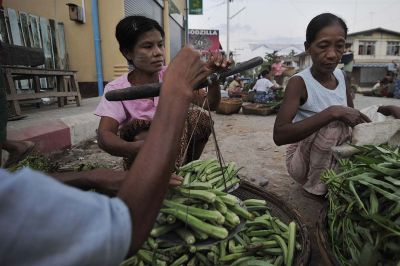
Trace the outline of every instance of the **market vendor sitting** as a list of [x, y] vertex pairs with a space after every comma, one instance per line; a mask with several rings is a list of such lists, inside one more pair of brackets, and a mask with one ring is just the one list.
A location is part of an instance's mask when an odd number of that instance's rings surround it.
[[350, 128], [362, 123], [371, 122], [368, 117], [355, 108], [352, 100], [350, 84], [345, 81], [345, 75], [337, 66], [344, 52], [347, 34], [347, 26], [342, 19], [331, 13], [324, 13], [313, 18], [307, 27], [306, 34], [305, 49], [312, 59], [313, 65], [290, 78], [286, 88], [284, 98], [275, 122], [273, 137], [276, 144], [281, 145], [289, 144], [286, 155], [286, 165], [290, 176], [302, 185], [303, 189], [314, 195], [323, 195], [327, 192], [326, 186], [320, 179], [321, 173], [327, 169], [335, 169], [337, 162], [332, 154], [331, 148], [347, 142], [351, 136]]
[[270, 102], [276, 99], [274, 91], [278, 89], [269, 79], [269, 71], [267, 70], [263, 70], [260, 75], [262, 76], [257, 80], [257, 81], [253, 87], [253, 91], [257, 92], [254, 98], [254, 102], [259, 103], [265, 103]]
[[382, 80], [378, 80], [378, 81], [373, 87], [372, 92], [372, 96], [385, 97], [393, 97], [395, 84], [394, 83], [395, 78], [393, 77], [395, 76], [393, 72], [389, 71], [385, 74], [385, 75]]
[[229, 97], [232, 98], [240, 98], [243, 87], [242, 80], [241, 82], [240, 75], [238, 74], [234, 76], [234, 80], [230, 83], [227, 89]]
[[[127, 16], [116, 25], [116, 35], [122, 55], [134, 66], [133, 70], [112, 81], [106, 85], [104, 93], [132, 86], [138, 86], [150, 83], [162, 82], [165, 72], [169, 69], [165, 65], [164, 31], [157, 21], [143, 16]], [[109, 101], [103, 96], [95, 112], [97, 116], [101, 117], [98, 129], [98, 143], [100, 148], [112, 155], [124, 158], [123, 165], [125, 170], [129, 169], [136, 157], [146, 138], [153, 120], [156, 109], [158, 105], [159, 97], [126, 101]], [[176, 165], [180, 165], [199, 158], [211, 132], [212, 121], [207, 112], [201, 108], [191, 108], [188, 113], [179, 148], [179, 155], [176, 160]], [[208, 90], [202, 89], [195, 92], [192, 103], [201, 107], [208, 108], [212, 111], [216, 109], [220, 100], [220, 88], [217, 81], [208, 86]], [[223, 69], [229, 65], [226, 58], [219, 52], [211, 52], [207, 62], [210, 68], [217, 69]], [[202, 104], [207, 100], [207, 104]]]

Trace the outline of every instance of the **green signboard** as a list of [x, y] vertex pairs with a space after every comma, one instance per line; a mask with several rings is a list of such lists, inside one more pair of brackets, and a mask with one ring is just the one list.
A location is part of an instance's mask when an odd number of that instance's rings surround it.
[[189, 0], [189, 14], [192, 15], [202, 15], [203, 13], [203, 1], [201, 0]]

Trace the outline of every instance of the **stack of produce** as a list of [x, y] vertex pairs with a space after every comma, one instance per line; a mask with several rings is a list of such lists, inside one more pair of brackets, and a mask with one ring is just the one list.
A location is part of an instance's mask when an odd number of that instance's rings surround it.
[[10, 168], [9, 171], [13, 172], [19, 170], [24, 167], [28, 167], [34, 170], [41, 171], [49, 173], [58, 171], [60, 167], [58, 163], [53, 161], [49, 158], [43, 155], [39, 154], [32, 154], [30, 155], [29, 155], [24, 159], [20, 161], [15, 165]]
[[236, 176], [240, 169], [236, 165], [234, 161], [229, 163], [221, 169], [221, 167], [217, 159], [212, 158], [207, 160], [199, 160], [193, 161], [179, 168], [178, 175], [184, 177], [183, 185], [199, 183], [199, 182], [210, 185], [210, 187], [220, 191], [229, 189], [237, 184], [241, 180]]
[[[270, 214], [266, 201], [257, 199], [249, 199], [241, 202], [233, 195], [213, 189], [192, 184], [182, 188], [175, 189], [169, 199], [164, 201], [157, 223], [151, 232], [151, 236], [136, 255], [125, 261], [122, 265], [170, 265], [174, 266], [181, 265], [292, 265], [296, 248], [300, 250], [300, 245], [296, 243], [296, 225], [293, 221], [287, 225]], [[167, 234], [171, 235], [172, 230], [183, 240], [183, 244], [172, 243], [165, 240]], [[242, 224], [241, 231], [228, 238], [228, 234]], [[213, 244], [204, 244], [207, 238]]]
[[[200, 187], [198, 185], [194, 186], [175, 189], [171, 198], [164, 200], [161, 211], [161, 215], [158, 220], [155, 228], [151, 231], [151, 236], [156, 237], [175, 229], [179, 227], [179, 231], [174, 231], [188, 244], [193, 244], [198, 240], [202, 241], [211, 237], [217, 239], [225, 239], [228, 235], [228, 231], [237, 227], [240, 223], [240, 216], [244, 219], [253, 220], [254, 216], [244, 208], [240, 206], [240, 202], [238, 198], [232, 195], [222, 192], [204, 187]], [[185, 232], [181, 232], [181, 229], [185, 229]]]
[[[301, 250], [300, 245], [295, 241], [296, 237], [296, 225], [293, 221], [287, 225], [278, 219], [270, 215], [267, 209], [267, 205], [264, 200], [254, 199], [244, 200], [244, 204], [255, 218], [252, 220], [247, 220], [242, 230], [230, 239], [217, 242], [213, 244], [194, 246], [197, 237], [202, 241], [201, 231], [192, 230], [192, 225], [186, 226], [182, 224], [178, 227], [172, 226], [178, 235], [182, 236], [186, 243], [194, 243], [190, 244], [181, 245], [157, 239], [162, 238], [162, 234], [166, 233], [162, 227], [158, 226], [153, 229], [151, 233], [152, 237], [149, 237], [146, 242], [136, 255], [123, 262], [122, 266], [137, 265], [171, 265], [175, 266], [180, 265], [293, 265], [295, 250]], [[226, 214], [224, 219], [228, 219]]]
[[327, 214], [330, 242], [336, 259], [340, 265], [399, 265], [400, 261], [400, 152], [398, 147], [390, 147], [386, 145], [379, 146], [366, 146], [358, 147], [361, 152], [350, 159], [340, 160], [340, 171], [336, 172], [329, 170], [324, 173], [322, 178], [328, 186], [329, 209]]

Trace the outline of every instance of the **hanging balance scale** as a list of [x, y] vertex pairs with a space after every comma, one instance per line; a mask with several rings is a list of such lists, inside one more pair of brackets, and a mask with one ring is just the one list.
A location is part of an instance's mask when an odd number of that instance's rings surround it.
[[[125, 88], [108, 92], [105, 96], [108, 101], [121, 101], [141, 99], [155, 97], [159, 96], [162, 83], [153, 83], [144, 85]], [[223, 81], [228, 77], [246, 70], [253, 68], [262, 64], [264, 60], [260, 57], [257, 57], [241, 63], [225, 71], [212, 73], [206, 80], [198, 85], [196, 89], [204, 88], [216, 81]], [[238, 183], [236, 187], [227, 187], [226, 176], [226, 166], [217, 141], [208, 101], [206, 97], [200, 107], [208, 112], [212, 137], [214, 141], [217, 160], [222, 176], [224, 187], [224, 192], [229, 192], [237, 188]], [[240, 231], [246, 220], [240, 217], [240, 222], [231, 227], [229, 231], [219, 234], [215, 233], [214, 238], [212, 235], [202, 240], [197, 239], [195, 243], [190, 245], [197, 246], [211, 245], [221, 241], [226, 240], [231, 238]], [[159, 241], [163, 241], [180, 245], [189, 245], [184, 240], [172, 231], [156, 238]], [[184, 151], [183, 159], [186, 157], [191, 140], [195, 141], [194, 133], [200, 119], [204, 112], [198, 112], [199, 114], [195, 119], [195, 123]], [[190, 201], [195, 198], [194, 193], [196, 189], [200, 184], [194, 185], [188, 184], [182, 186], [186, 193], [185, 198]], [[190, 217], [188, 208], [183, 210], [183, 214], [181, 211], [181, 220], [184, 230], [191, 227], [189, 224], [189, 219], [194, 219]], [[180, 205], [171, 200], [166, 199], [163, 204], [168, 206], [170, 213], [175, 206], [178, 210]], [[245, 208], [239, 199], [239, 207]], [[182, 158], [180, 165], [182, 166], [184, 161]], [[162, 209], [162, 212], [169, 212], [166, 210]], [[191, 111], [195, 108], [192, 104]], [[189, 167], [194, 167], [193, 164]]]

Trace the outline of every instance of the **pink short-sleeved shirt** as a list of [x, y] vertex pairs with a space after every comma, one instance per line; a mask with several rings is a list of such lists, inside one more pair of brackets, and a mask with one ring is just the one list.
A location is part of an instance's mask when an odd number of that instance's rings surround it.
[[271, 69], [273, 73], [275, 76], [279, 76], [282, 75], [284, 70], [282, 62], [278, 63], [274, 63], [271, 65]]
[[[126, 123], [133, 120], [137, 119], [144, 120], [152, 120], [154, 116], [158, 103], [159, 97], [152, 98], [146, 99], [130, 100], [126, 101], [108, 101], [104, 95], [109, 91], [120, 89], [132, 86], [132, 85], [128, 80], [128, 74], [125, 74], [120, 77], [107, 84], [105, 87], [104, 94], [102, 97], [100, 102], [95, 111], [95, 115], [102, 117], [105, 116], [110, 117], [116, 120], [121, 126]], [[159, 81], [161, 82], [166, 69], [165, 66], [159, 73]]]

